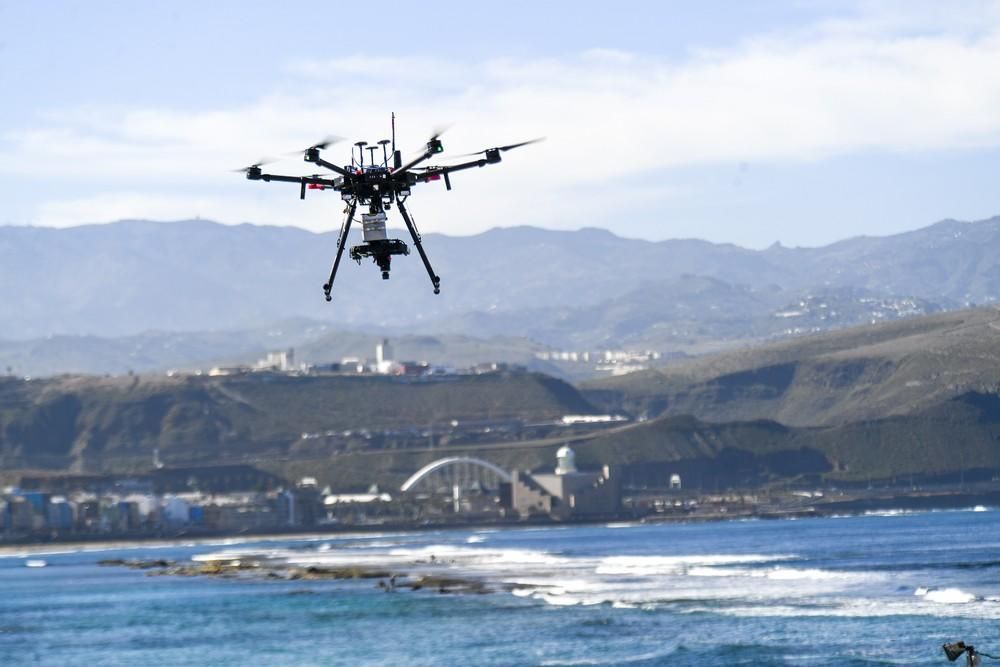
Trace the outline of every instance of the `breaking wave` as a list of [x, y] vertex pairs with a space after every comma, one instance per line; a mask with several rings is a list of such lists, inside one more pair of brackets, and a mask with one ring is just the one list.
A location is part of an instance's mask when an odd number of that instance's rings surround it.
[[[557, 538], [544, 542], [548, 548], [530, 548], [520, 536], [514, 545], [505, 545], [503, 536], [489, 539], [480, 531], [451, 536], [436, 534], [420, 539], [395, 541], [385, 534], [344, 543], [332, 538], [309, 549], [264, 550], [236, 546], [196, 557], [200, 560], [272, 559], [295, 565], [379, 567], [414, 576], [441, 575], [478, 579], [496, 590], [506, 590], [514, 597], [556, 607], [587, 607], [601, 604], [625, 613], [641, 613], [665, 607], [682, 614], [706, 613], [724, 616], [769, 617], [878, 617], [898, 615], [947, 616], [1000, 619], [1000, 591], [988, 588], [978, 595], [957, 584], [966, 574], [996, 566], [996, 561], [955, 562], [935, 564], [918, 560], [912, 553], [907, 560], [850, 562], [822, 556], [808, 557], [788, 551], [777, 553], [602, 554], [576, 547], [561, 549]], [[931, 567], [941, 583], [932, 587], [925, 582]]]

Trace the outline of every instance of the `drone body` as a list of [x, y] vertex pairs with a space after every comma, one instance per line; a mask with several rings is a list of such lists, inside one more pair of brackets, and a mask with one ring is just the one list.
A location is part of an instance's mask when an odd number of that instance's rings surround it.
[[[451, 190], [450, 173], [501, 162], [501, 152], [539, 141], [538, 139], [489, 149], [462, 157], [482, 155], [483, 157], [451, 165], [418, 167], [421, 163], [444, 151], [439, 132], [435, 133], [426, 144], [423, 152], [404, 164], [401, 152], [395, 149], [395, 124], [393, 115], [393, 140], [384, 139], [371, 146], [362, 140], [355, 143], [350, 165], [340, 166], [327, 161], [319, 154], [336, 140], [329, 139], [308, 148], [303, 152], [303, 159], [334, 173], [329, 175], [291, 176], [263, 173], [260, 162], [242, 170], [249, 180], [288, 182], [300, 184], [300, 198], [304, 200], [307, 189], [336, 190], [347, 205], [347, 216], [340, 230], [336, 253], [329, 279], [323, 286], [327, 302], [332, 300], [331, 291], [357, 209], [362, 208], [363, 243], [350, 248], [350, 257], [360, 263], [363, 258], [371, 257], [381, 271], [383, 280], [389, 278], [392, 255], [409, 255], [409, 248], [403, 240], [389, 238], [386, 230], [387, 212], [397, 207], [430, 278], [435, 295], [440, 292], [440, 279], [434, 271], [423, 248], [420, 236], [405, 205], [414, 186], [443, 178], [447, 189]], [[375, 157], [380, 148], [381, 163]], [[365, 160], [366, 150], [370, 156]]]

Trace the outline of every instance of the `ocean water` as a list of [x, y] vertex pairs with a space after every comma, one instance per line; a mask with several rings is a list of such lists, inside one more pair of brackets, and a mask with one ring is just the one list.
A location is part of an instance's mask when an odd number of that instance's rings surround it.
[[[319, 538], [96, 550], [0, 557], [0, 665], [660, 665], [683, 666], [754, 665], [847, 666], [888, 665], [946, 665], [940, 644], [960, 639], [1000, 655], [1000, 510], [970, 511], [877, 514], [859, 517], [647, 526], [632, 524], [342, 535]], [[396, 571], [476, 578], [502, 591], [488, 594], [442, 594], [434, 590], [383, 592], [373, 580], [314, 581], [148, 576], [143, 571], [95, 565], [100, 558], [228, 558], [258, 553], [295, 563], [376, 565]], [[25, 567], [28, 559], [45, 559], [46, 567]]]

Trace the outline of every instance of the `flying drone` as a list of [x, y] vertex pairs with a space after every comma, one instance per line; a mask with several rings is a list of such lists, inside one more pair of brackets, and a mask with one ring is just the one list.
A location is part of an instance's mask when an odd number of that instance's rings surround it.
[[[380, 270], [383, 279], [389, 279], [392, 256], [409, 255], [410, 249], [403, 240], [388, 237], [386, 229], [387, 212], [395, 205], [398, 209], [431, 281], [435, 295], [440, 293], [440, 278], [434, 271], [423, 248], [420, 235], [405, 205], [415, 185], [443, 179], [446, 189], [452, 190], [450, 173], [501, 162], [501, 153], [542, 140], [538, 138], [458, 156], [477, 158], [454, 164], [435, 166], [417, 166], [444, 152], [440, 136], [443, 131], [434, 131], [421, 153], [404, 164], [401, 150], [396, 150], [395, 131], [395, 116], [392, 120], [392, 139], [382, 139], [372, 146], [362, 140], [353, 144], [350, 165], [339, 166], [321, 157], [321, 152], [337, 142], [336, 138], [328, 138], [305, 149], [302, 153], [304, 160], [334, 173], [326, 175], [294, 176], [264, 173], [262, 167], [266, 162], [260, 161], [240, 171], [250, 180], [296, 183], [300, 185], [300, 199], [304, 199], [308, 190], [337, 190], [346, 204], [346, 218], [340, 230], [336, 253], [328, 281], [323, 285], [326, 301], [332, 301], [331, 291], [358, 207], [363, 207], [361, 217], [364, 243], [351, 247], [349, 256], [360, 264], [365, 257], [371, 257]], [[376, 160], [380, 151], [382, 160]]]

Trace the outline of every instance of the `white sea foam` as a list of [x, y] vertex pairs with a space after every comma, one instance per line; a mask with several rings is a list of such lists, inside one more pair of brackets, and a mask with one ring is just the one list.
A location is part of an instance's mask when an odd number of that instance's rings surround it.
[[476, 546], [450, 545], [440, 544], [408, 549], [394, 549], [389, 551], [389, 555], [429, 560], [432, 556], [438, 561], [454, 561], [459, 565], [484, 567], [495, 566], [504, 567], [514, 565], [546, 565], [550, 566], [568, 564], [569, 560], [542, 550], [511, 548], [485, 548]]
[[899, 597], [899, 573], [842, 571], [807, 566], [795, 567], [801, 557], [793, 554], [722, 554], [577, 556], [521, 547], [504, 547], [477, 534], [465, 534], [450, 542], [403, 544], [377, 539], [353, 544], [354, 548], [261, 551], [250, 547], [225, 549], [196, 557], [200, 560], [237, 560], [243, 558], [273, 558], [297, 565], [382, 567], [414, 575], [446, 572], [479, 578], [489, 583], [510, 585], [513, 596], [537, 600], [551, 606], [583, 606], [604, 604], [619, 609], [649, 609], [667, 605], [681, 613], [696, 611], [746, 617], [781, 616], [854, 617], [900, 615], [955, 616], [974, 618], [1000, 618], [1000, 604], [956, 588], [913, 587], [914, 596]]
[[926, 588], [920, 587], [915, 592], [915, 596], [922, 597], [928, 601], [943, 604], [966, 604], [974, 601], [978, 598], [974, 595], [957, 588], [948, 588], [942, 589]]
[[203, 554], [199, 554], [192, 556], [192, 561], [203, 562], [228, 561], [234, 561], [244, 559], [248, 560], [252, 559], [257, 560], [284, 559], [286, 552], [282, 551], [277, 551], [265, 553], [259, 551], [247, 550], [232, 550], [230, 551], [222, 551]]
[[848, 598], [801, 600], [802, 604], [788, 603], [766, 604], [745, 604], [716, 607], [709, 605], [693, 605], [679, 611], [685, 613], [713, 613], [728, 616], [752, 618], [771, 617], [790, 617], [863, 618], [867, 617], [916, 616], [1000, 620], [1000, 605], [975, 599], [964, 603], [938, 603], [916, 596], [908, 599], [864, 598]]
[[539, 665], [549, 667], [571, 667], [606, 664], [606, 660], [602, 658], [573, 658], [571, 659], [552, 659], [540, 661]]
[[[368, 549], [391, 548], [400, 546], [401, 542], [397, 541], [377, 540], [369, 542], [361, 542], [344, 545], [344, 548], [355, 549]], [[328, 551], [329, 549], [323, 549], [321, 548], [317, 551]]]
[[612, 603], [613, 608], [624, 609], [637, 609], [642, 607], [642, 605], [620, 601], [616, 601]]
[[699, 567], [691, 567], [686, 572], [687, 576], [700, 577], [716, 577], [768, 579], [776, 581], [797, 581], [801, 580], [812, 581], [837, 580], [848, 582], [853, 581], [862, 581], [868, 579], [870, 575], [862, 573], [849, 573], [811, 568], [803, 569], [788, 568], [779, 566], [753, 569], [747, 568]]
[[[587, 657], [585, 658], [556, 658], [543, 660], [538, 664], [547, 667], [572, 667], [592, 665], [602, 665], [607, 664], [607, 658], [599, 657]], [[669, 656], [676, 651], [676, 646], [673, 645], [654, 651], [628, 656], [619, 656], [614, 659], [614, 664], [623, 665], [640, 662], [646, 662]]]
[[740, 555], [696, 555], [674, 556], [613, 556], [602, 559], [596, 570], [597, 575], [647, 575], [684, 573], [695, 567], [702, 567], [762, 563], [794, 559], [794, 555], [769, 555], [744, 554]]
[[543, 594], [538, 597], [550, 605], [557, 606], [574, 606], [583, 604], [583, 600], [579, 598], [557, 594]]
[[791, 581], [800, 580], [834, 580], [860, 582], [870, 579], [872, 575], [865, 573], [842, 572], [809, 568], [811, 569], [797, 569], [778, 567], [765, 571], [765, 576], [770, 579]]

